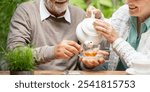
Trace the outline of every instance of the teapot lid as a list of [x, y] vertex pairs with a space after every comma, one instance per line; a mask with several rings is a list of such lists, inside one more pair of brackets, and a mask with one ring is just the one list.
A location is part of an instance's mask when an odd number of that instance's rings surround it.
[[83, 20], [81, 24], [81, 27], [84, 32], [89, 35], [94, 36], [98, 36], [98, 34], [94, 28], [93, 23], [95, 20], [96, 19], [91, 18], [87, 18]]

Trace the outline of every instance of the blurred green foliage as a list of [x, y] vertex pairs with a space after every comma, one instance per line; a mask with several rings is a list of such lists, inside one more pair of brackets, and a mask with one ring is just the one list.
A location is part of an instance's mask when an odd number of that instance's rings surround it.
[[[17, 4], [19, 4], [25, 1], [28, 1], [26, 0], [0, 0], [0, 53], [2, 50], [2, 48], [6, 49], [6, 42], [9, 29], [9, 26], [10, 20], [14, 11], [15, 11]], [[124, 0], [70, 0], [71, 3], [85, 10], [87, 9], [85, 8], [87, 8], [89, 4], [95, 6], [97, 8], [101, 9], [105, 16], [106, 17], [110, 17], [113, 12], [121, 5], [122, 5]]]
[[20, 2], [28, 1], [26, 0], [1, 0], [0, 3], [0, 51], [2, 51], [2, 48], [6, 49], [6, 42], [8, 33], [10, 20], [14, 11], [16, 8], [17, 4], [22, 3]]
[[85, 10], [86, 10], [87, 6], [86, 2], [84, 1], [86, 0], [70, 0], [70, 3]]
[[70, 2], [74, 5], [78, 6], [83, 9], [86, 10], [89, 5], [95, 6], [97, 8], [101, 10], [106, 18], [109, 18], [116, 9], [117, 9], [122, 5], [123, 5], [125, 0], [70, 0]]

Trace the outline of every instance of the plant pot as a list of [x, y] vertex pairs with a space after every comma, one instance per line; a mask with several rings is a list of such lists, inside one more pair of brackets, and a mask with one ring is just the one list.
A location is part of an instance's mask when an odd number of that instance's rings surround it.
[[10, 71], [10, 75], [33, 75], [33, 71]]

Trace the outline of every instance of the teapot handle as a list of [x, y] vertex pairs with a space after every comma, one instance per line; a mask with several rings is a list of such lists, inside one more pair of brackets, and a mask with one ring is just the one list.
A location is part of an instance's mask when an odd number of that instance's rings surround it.
[[91, 18], [95, 18], [95, 15], [93, 11], [91, 11]]
[[94, 12], [92, 8], [93, 8], [93, 6], [89, 6], [89, 7], [91, 11], [91, 18], [95, 18], [95, 16]]

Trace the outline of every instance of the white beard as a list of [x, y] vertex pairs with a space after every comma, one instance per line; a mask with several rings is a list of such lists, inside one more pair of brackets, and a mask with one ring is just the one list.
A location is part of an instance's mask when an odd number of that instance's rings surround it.
[[69, 2], [66, 3], [62, 5], [63, 4], [54, 4], [50, 1], [48, 2], [47, 3], [48, 7], [50, 10], [56, 12], [54, 13], [60, 14], [66, 11], [68, 7]]
[[68, 7], [68, 3], [64, 3], [66, 4], [60, 7], [58, 6], [53, 6], [56, 8], [54, 8], [56, 13], [59, 14], [60, 14], [66, 11]]

